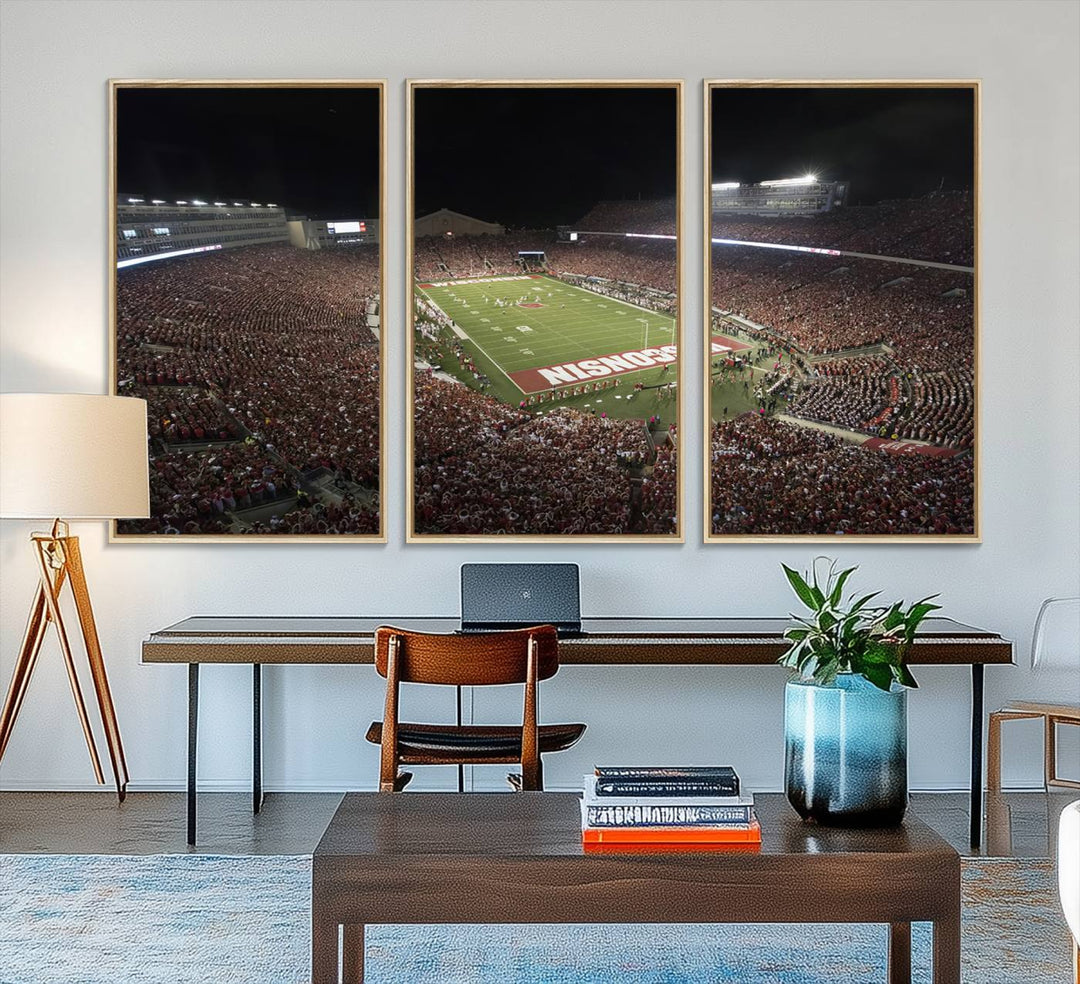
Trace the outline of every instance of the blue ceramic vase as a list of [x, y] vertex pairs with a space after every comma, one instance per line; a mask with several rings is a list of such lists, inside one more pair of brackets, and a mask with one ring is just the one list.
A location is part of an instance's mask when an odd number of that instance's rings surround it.
[[800, 680], [788, 681], [785, 693], [785, 784], [789, 802], [804, 819], [837, 826], [886, 826], [900, 823], [907, 808], [907, 689], [894, 683], [890, 692], [883, 691], [858, 674], [839, 674], [831, 687]]

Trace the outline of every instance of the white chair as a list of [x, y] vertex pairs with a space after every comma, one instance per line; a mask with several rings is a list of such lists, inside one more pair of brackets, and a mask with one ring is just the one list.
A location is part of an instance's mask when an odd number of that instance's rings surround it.
[[[987, 788], [990, 792], [1001, 788], [1001, 723], [1007, 720], [1044, 719], [1044, 787], [1055, 786], [1080, 789], [1080, 781], [1059, 776], [1057, 770], [1057, 725], [1080, 726], [1080, 705], [1017, 701], [989, 714], [987, 760]], [[1037, 673], [1057, 671], [1072, 672], [1074, 681], [1080, 674], [1080, 598], [1051, 598], [1044, 601], [1036, 619], [1031, 648], [1032, 670]]]
[[1080, 984], [1080, 799], [1070, 804], [1063, 810], [1059, 821], [1058, 844], [1058, 875], [1060, 899], [1066, 920], [1073, 937], [1073, 966], [1075, 983]]

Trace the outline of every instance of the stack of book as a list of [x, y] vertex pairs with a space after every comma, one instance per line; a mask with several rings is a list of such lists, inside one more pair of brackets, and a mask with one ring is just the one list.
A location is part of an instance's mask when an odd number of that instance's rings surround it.
[[594, 775], [586, 776], [582, 806], [583, 839], [586, 846], [610, 845], [691, 846], [699, 845], [756, 847], [760, 845], [761, 832], [753, 807], [753, 795], [741, 792], [738, 775], [728, 766], [698, 767], [628, 767], [596, 768]]

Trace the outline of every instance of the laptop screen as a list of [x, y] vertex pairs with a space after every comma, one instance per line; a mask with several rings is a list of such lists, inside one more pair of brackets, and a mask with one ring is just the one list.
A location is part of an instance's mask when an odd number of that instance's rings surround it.
[[463, 628], [508, 628], [547, 624], [573, 629], [580, 628], [579, 567], [575, 564], [542, 563], [538, 564], [462, 564], [461, 569], [461, 608]]

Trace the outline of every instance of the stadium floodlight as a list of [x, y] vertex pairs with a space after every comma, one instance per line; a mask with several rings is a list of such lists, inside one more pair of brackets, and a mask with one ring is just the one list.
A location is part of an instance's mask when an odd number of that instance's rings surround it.
[[217, 207], [220, 207], [227, 206], [227, 202], [219, 202], [215, 201], [213, 204]]
[[138, 198], [133, 198], [129, 197], [127, 200], [128, 203], [144, 203], [144, 199]]
[[763, 187], [768, 187], [810, 184], [817, 183], [818, 179], [816, 175], [812, 174], [807, 174], [800, 177], [792, 178], [767, 180], [759, 183]]
[[234, 207], [242, 207], [244, 203], [240, 202], [233, 202]]
[[166, 200], [154, 199], [150, 203], [156, 205], [166, 204]]
[[267, 203], [267, 207], [274, 208], [279, 207], [274, 203]]
[[253, 207], [263, 207], [261, 203], [254, 202], [250, 202], [250, 206]]
[[720, 190], [737, 189], [741, 186], [740, 182], [734, 181], [727, 182], [712, 183], [712, 190]]
[[194, 199], [191, 204], [198, 206], [203, 206], [207, 204], [207, 202], [196, 199]]

